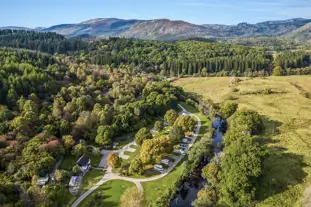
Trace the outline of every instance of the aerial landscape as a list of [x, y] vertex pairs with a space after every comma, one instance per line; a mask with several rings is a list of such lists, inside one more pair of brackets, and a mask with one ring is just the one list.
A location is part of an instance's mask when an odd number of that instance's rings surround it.
[[42, 2], [38, 0], [20, 1], [1, 2], [2, 10], [0, 16], [0, 207], [275, 207], [311, 207], [311, 12], [311, 2], [306, 0], [281, 0], [243, 0], [239, 1], [193, 0], [151, 1], [133, 0], [124, 2], [120, 0], [60, 1]]

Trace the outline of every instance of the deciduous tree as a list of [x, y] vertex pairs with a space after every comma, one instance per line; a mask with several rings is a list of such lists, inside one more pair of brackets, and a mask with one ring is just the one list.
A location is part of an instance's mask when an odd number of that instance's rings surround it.
[[178, 114], [175, 110], [171, 109], [167, 111], [164, 117], [164, 119], [169, 125], [173, 125], [175, 121], [178, 117]]
[[149, 130], [148, 129], [144, 127], [145, 128], [141, 128], [136, 134], [134, 139], [136, 143], [136, 144], [141, 145], [142, 145], [144, 141], [148, 139], [152, 139], [153, 137]]
[[112, 152], [108, 155], [107, 160], [108, 165], [112, 167], [112, 168], [116, 168], [120, 166], [121, 164], [121, 159], [118, 155], [117, 153], [113, 152]]

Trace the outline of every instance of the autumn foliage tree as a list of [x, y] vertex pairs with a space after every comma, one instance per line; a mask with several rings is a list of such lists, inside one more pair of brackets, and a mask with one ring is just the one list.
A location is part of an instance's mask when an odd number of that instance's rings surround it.
[[112, 152], [108, 155], [107, 160], [108, 166], [113, 167], [111, 168], [116, 168], [120, 166], [121, 164], [121, 159], [118, 155], [117, 153], [113, 152]]
[[143, 163], [154, 163], [161, 160], [164, 157], [173, 150], [172, 145], [172, 144], [169, 138], [165, 137], [158, 137], [160, 138], [156, 138], [145, 140], [143, 144], [142, 145], [140, 153], [140, 157]]
[[218, 182], [218, 178], [217, 178], [219, 170], [219, 166], [214, 162], [211, 162], [209, 163], [205, 166], [203, 167], [202, 172], [201, 174], [204, 179], [206, 179], [211, 186], [215, 186]]
[[174, 123], [175, 126], [179, 126], [183, 128], [184, 131], [193, 131], [194, 128], [197, 122], [192, 116], [184, 115], [180, 116], [179, 116]]

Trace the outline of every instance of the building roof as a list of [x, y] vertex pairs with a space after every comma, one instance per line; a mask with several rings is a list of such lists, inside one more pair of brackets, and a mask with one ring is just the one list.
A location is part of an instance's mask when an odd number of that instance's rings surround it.
[[75, 163], [78, 164], [80, 166], [84, 166], [88, 164], [89, 164], [90, 160], [90, 159], [87, 155], [83, 155], [83, 156], [79, 158], [79, 160]]
[[77, 176], [72, 176], [70, 181], [69, 185], [74, 186], [75, 185], [77, 180]]
[[44, 185], [48, 182], [49, 178], [47, 174], [45, 177], [39, 177], [37, 181], [37, 184], [40, 185]]

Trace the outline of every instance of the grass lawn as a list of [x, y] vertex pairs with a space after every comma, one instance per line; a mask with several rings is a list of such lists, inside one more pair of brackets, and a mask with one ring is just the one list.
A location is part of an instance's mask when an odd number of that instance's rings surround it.
[[[100, 203], [101, 206], [118, 207], [120, 206], [120, 199], [122, 195], [125, 191], [127, 189], [135, 186], [135, 184], [131, 182], [120, 180], [113, 180], [106, 183], [105, 183], [98, 188], [91, 194], [87, 197], [80, 203], [79, 207], [84, 207], [93, 206], [90, 203], [92, 200], [96, 202]], [[102, 200], [98, 200], [94, 199], [94, 196], [99, 193], [104, 196]]]
[[64, 157], [61, 163], [60, 164], [59, 169], [62, 169], [70, 171], [72, 170], [72, 168], [75, 164], [78, 159], [78, 158], [70, 154], [66, 154], [65, 156], [64, 154]]
[[93, 170], [95, 169], [91, 170], [84, 175], [82, 181], [79, 191], [80, 194], [88, 190], [95, 184], [104, 176], [104, 172], [101, 170]]
[[[184, 91], [195, 92], [217, 103], [220, 103], [233, 97], [235, 102], [239, 104], [239, 109], [245, 108], [257, 111], [262, 117], [266, 129], [260, 138], [264, 138], [262, 143], [267, 147], [270, 153], [264, 161], [263, 166], [263, 174], [258, 188], [257, 197], [257, 206], [264, 207], [277, 206], [284, 207], [300, 206], [304, 190], [311, 182], [311, 100], [302, 95], [302, 91], [311, 93], [311, 76], [287, 76], [285, 77], [245, 78], [240, 78], [242, 81], [232, 87], [228, 87], [230, 77], [205, 78], [190, 78], [180, 79], [174, 82], [175, 85], [183, 86]], [[267, 94], [257, 93], [267, 89], [280, 93]]]

